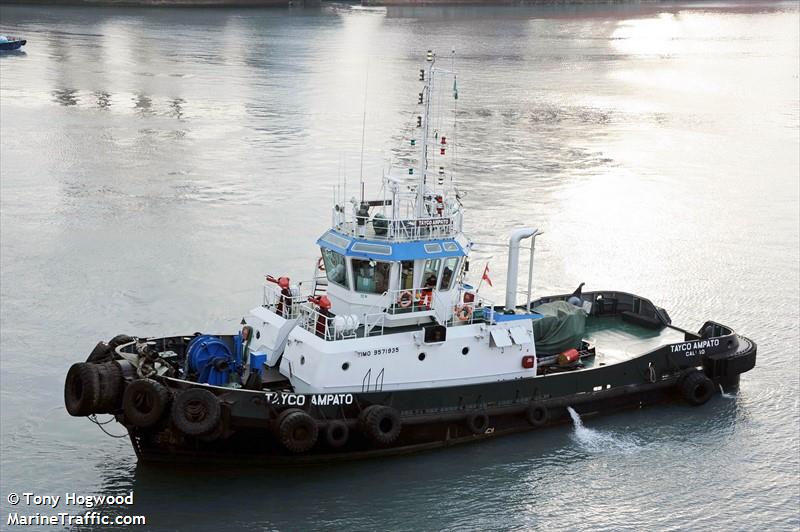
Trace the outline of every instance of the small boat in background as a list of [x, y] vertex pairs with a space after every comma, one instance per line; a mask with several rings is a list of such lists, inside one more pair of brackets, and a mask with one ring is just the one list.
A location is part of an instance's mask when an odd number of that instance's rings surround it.
[[26, 44], [27, 40], [17, 37], [0, 35], [0, 50], [16, 50], [20, 48]]

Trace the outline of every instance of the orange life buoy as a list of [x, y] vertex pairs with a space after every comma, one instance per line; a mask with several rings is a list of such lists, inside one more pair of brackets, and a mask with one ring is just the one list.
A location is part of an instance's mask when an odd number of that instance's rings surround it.
[[398, 305], [402, 308], [406, 308], [410, 307], [413, 301], [413, 294], [409, 291], [405, 291], [400, 294], [398, 301]]
[[456, 308], [456, 317], [461, 321], [468, 321], [472, 317], [473, 311], [472, 307], [467, 305], [462, 305]]
[[325, 270], [325, 266], [324, 259], [323, 257], [319, 257], [317, 264], [317, 269], [324, 272]]

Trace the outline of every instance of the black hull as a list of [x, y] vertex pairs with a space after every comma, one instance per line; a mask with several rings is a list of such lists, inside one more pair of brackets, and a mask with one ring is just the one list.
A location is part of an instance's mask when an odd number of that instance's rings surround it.
[[135, 429], [131, 431], [131, 440], [139, 461], [150, 463], [196, 464], [201, 463], [235, 463], [266, 466], [285, 466], [342, 462], [409, 454], [482, 441], [508, 435], [539, 430], [572, 422], [566, 407], [571, 405], [581, 416], [605, 415], [677, 400], [678, 396], [674, 389], [674, 383], [659, 383], [654, 385], [644, 385], [632, 387], [623, 394], [604, 397], [593, 397], [588, 401], [578, 396], [566, 397], [553, 404], [548, 422], [538, 427], [532, 427], [521, 413], [500, 415], [493, 417], [488, 431], [481, 434], [474, 434], [469, 431], [463, 421], [439, 419], [423, 425], [404, 426], [403, 439], [393, 446], [382, 448], [370, 448], [370, 443], [363, 440], [346, 449], [337, 450], [325, 449], [325, 443], [321, 441], [319, 452], [297, 455], [288, 453], [276, 445], [257, 445], [252, 442], [273, 440], [273, 432], [253, 430], [244, 431], [220, 443], [212, 444], [198, 440], [189, 445], [171, 446], [155, 442], [150, 434], [139, 433]]
[[[540, 429], [570, 421], [567, 406], [584, 415], [604, 414], [682, 399], [681, 382], [690, 372], [701, 373], [711, 379], [716, 394], [721, 384], [727, 388], [738, 383], [740, 374], [755, 365], [756, 345], [744, 337], [735, 337], [734, 347], [694, 359], [680, 352], [680, 360], [667, 347], [626, 362], [592, 369], [498, 383], [423, 390], [353, 394], [351, 404], [311, 405], [309, 399], [302, 409], [313, 417], [319, 427], [319, 439], [311, 449], [300, 453], [290, 452], [278, 441], [276, 424], [282, 411], [291, 407], [265, 399], [264, 393], [241, 390], [219, 392], [219, 398], [223, 405], [222, 431], [212, 436], [191, 437], [181, 434], [168, 420], [156, 427], [145, 430], [127, 426], [138, 458], [144, 462], [245, 462], [249, 464], [282, 465], [334, 462], [410, 453], [484, 440], [515, 433]], [[375, 443], [366, 437], [358, 422], [359, 413], [370, 405], [386, 405], [399, 412], [402, 425], [400, 436], [390, 444]], [[334, 419], [349, 425], [349, 438], [341, 448], [334, 448], [325, 440], [325, 428]], [[477, 413], [488, 417], [485, 429], [475, 430], [468, 418]], [[532, 422], [528, 414], [532, 404], [546, 412], [545, 419]], [[193, 387], [182, 381], [169, 380], [166, 384], [175, 389]]]

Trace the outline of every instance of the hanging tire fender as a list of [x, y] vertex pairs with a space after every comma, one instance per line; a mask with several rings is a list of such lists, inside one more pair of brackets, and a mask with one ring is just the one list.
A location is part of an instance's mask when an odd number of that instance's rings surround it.
[[550, 417], [548, 409], [541, 403], [531, 402], [525, 412], [526, 419], [531, 426], [538, 428], [546, 425]]
[[332, 448], [340, 448], [347, 444], [349, 437], [349, 427], [343, 420], [332, 420], [327, 423], [324, 433], [325, 439], [328, 446]]
[[97, 366], [99, 376], [100, 388], [97, 409], [97, 413], [113, 413], [120, 409], [124, 388], [124, 380], [121, 366], [117, 362], [111, 361]]
[[389, 445], [395, 442], [399, 436], [402, 429], [402, 424], [399, 413], [393, 408], [383, 405], [371, 405], [362, 411], [359, 417], [359, 423], [363, 434], [372, 441], [380, 445]]
[[64, 399], [66, 408], [70, 415], [75, 416], [86, 416], [95, 413], [97, 408], [100, 395], [100, 377], [96, 365], [88, 363], [76, 363], [71, 366], [66, 376], [64, 388]]
[[148, 428], [154, 426], [161, 420], [169, 405], [170, 395], [166, 387], [156, 381], [149, 379], [137, 379], [128, 384], [123, 394], [122, 403], [123, 412], [127, 421], [139, 428]]
[[216, 395], [206, 389], [198, 388], [190, 388], [180, 392], [172, 403], [171, 412], [172, 422], [179, 431], [189, 436], [203, 436], [212, 433], [220, 424], [222, 417], [222, 410], [220, 402]]
[[476, 435], [485, 433], [489, 426], [490, 420], [488, 414], [482, 410], [467, 413], [465, 421], [467, 427], [471, 433]]
[[127, 343], [133, 342], [135, 339], [129, 335], [121, 334], [116, 336], [109, 340], [108, 345], [111, 350], [112, 356], [116, 348]]
[[298, 409], [289, 409], [280, 415], [277, 422], [277, 435], [280, 442], [288, 451], [295, 453], [302, 453], [308, 451], [316, 444], [319, 433], [318, 427], [316, 421], [309, 414], [302, 410]]
[[109, 361], [113, 359], [113, 351], [109, 345], [104, 342], [98, 342], [86, 360], [87, 363], [103, 363]]
[[685, 375], [680, 385], [680, 391], [682, 396], [690, 405], [697, 406], [703, 405], [711, 398], [715, 391], [714, 384], [704, 373], [698, 370], [694, 370]]

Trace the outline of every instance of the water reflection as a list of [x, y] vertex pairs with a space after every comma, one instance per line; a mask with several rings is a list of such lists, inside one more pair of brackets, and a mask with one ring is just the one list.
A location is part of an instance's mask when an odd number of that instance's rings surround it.
[[[95, 492], [135, 489], [138, 501], [126, 513], [147, 513], [155, 529], [376, 529], [574, 529], [715, 527], [736, 528], [745, 516], [768, 528], [797, 529], [796, 487], [798, 407], [800, 376], [788, 345], [797, 345], [797, 284], [799, 138], [797, 4], [775, 3], [747, 10], [741, 5], [658, 4], [534, 8], [409, 8], [370, 10], [333, 7], [293, 14], [279, 10], [176, 10], [3, 7], [3, 23], [32, 36], [27, 53], [0, 57], [2, 269], [2, 491], [33, 482], [35, 488]], [[467, 229], [476, 242], [505, 240], [511, 226], [540, 226], [546, 234], [537, 244], [535, 292], [560, 293], [586, 280], [590, 286], [648, 294], [689, 329], [712, 317], [756, 337], [767, 361], [746, 376], [735, 400], [715, 400], [700, 410], [676, 405], [583, 421], [592, 431], [633, 434], [643, 449], [637, 453], [587, 452], [573, 440], [570, 427], [410, 457], [304, 470], [135, 467], [130, 447], [63, 413], [61, 390], [64, 372], [79, 354], [119, 332], [156, 335], [175, 330], [225, 330], [237, 326], [243, 309], [259, 304], [258, 280], [267, 272], [302, 276], [319, 253], [312, 244], [327, 226], [332, 187], [347, 174], [349, 191], [356, 191], [366, 83], [365, 177], [381, 175], [387, 152], [408, 164], [420, 58], [427, 49], [456, 50], [460, 92], [456, 176], [468, 212]], [[495, 286], [481, 288], [488, 298], [502, 300], [504, 256], [476, 255], [473, 276], [490, 260]], [[51, 311], [44, 333], [41, 312], [44, 293]], [[718, 493], [725, 493], [724, 514], [719, 514]], [[141, 54], [142, 42], [160, 43]]]

